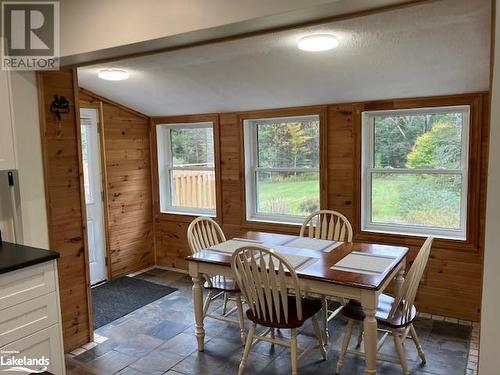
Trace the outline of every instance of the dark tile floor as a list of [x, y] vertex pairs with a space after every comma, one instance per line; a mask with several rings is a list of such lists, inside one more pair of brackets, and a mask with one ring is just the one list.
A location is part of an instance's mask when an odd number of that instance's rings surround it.
[[[67, 375], [103, 375], [120, 374], [125, 375], [148, 374], [193, 374], [208, 375], [237, 374], [242, 352], [238, 326], [209, 319], [205, 321], [206, 335], [205, 352], [198, 352], [194, 332], [194, 317], [191, 299], [191, 281], [186, 275], [158, 269], [154, 269], [137, 276], [150, 281], [175, 287], [179, 290], [97, 330], [97, 334], [109, 338], [97, 346], [77, 356], [67, 358]], [[420, 319], [415, 324], [428, 360], [426, 366], [420, 366], [413, 344], [409, 340], [406, 345], [408, 359], [412, 374], [441, 374], [446, 375], [465, 374], [471, 327], [427, 319]], [[251, 351], [246, 374], [290, 374], [289, 350], [262, 342]], [[330, 330], [332, 336], [328, 348], [328, 361], [322, 361], [317, 348], [306, 354], [299, 364], [299, 374], [334, 374], [345, 324], [341, 318], [331, 321]], [[348, 375], [363, 373], [364, 359], [348, 353], [342, 373]], [[306, 348], [314, 339], [309, 321], [300, 332], [298, 345]], [[379, 374], [402, 374], [398, 364], [380, 362], [377, 369]], [[395, 355], [390, 339], [381, 351], [391, 356]], [[287, 336], [288, 332], [282, 330], [281, 335]]]

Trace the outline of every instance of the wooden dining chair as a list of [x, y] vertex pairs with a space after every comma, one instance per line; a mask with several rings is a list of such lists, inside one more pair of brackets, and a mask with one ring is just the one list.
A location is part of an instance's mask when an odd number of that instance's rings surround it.
[[[207, 291], [207, 295], [204, 301], [203, 308], [204, 317], [207, 317], [231, 323], [238, 323], [240, 327], [240, 334], [242, 342], [244, 345], [246, 335], [244, 323], [244, 319], [241, 293], [235, 279], [230, 277], [219, 275], [204, 275], [205, 279], [204, 287]], [[188, 243], [192, 254], [220, 243], [227, 240], [221, 228], [212, 218], [206, 217], [198, 217], [190, 223], [187, 232]], [[209, 313], [210, 304], [216, 299], [223, 297], [223, 301], [222, 314], [218, 315]], [[236, 307], [227, 312], [227, 307], [229, 299], [235, 299]], [[229, 317], [236, 310], [238, 314], [238, 321]]]
[[[348, 219], [342, 214], [336, 211], [330, 210], [321, 210], [311, 214], [307, 217], [302, 225], [299, 236], [334, 241], [343, 241], [352, 242], [353, 234], [353, 229]], [[325, 338], [325, 342], [328, 343], [329, 339], [329, 335], [328, 322], [339, 314], [345, 304], [344, 300], [340, 299], [341, 306], [334, 310], [328, 310], [328, 300], [326, 296], [321, 296], [323, 307], [323, 311], [322, 318]]]
[[[426, 358], [414, 327], [413, 322], [417, 316], [417, 312], [414, 303], [420, 281], [427, 264], [433, 240], [433, 237], [428, 237], [421, 248], [405, 278], [399, 292], [395, 298], [384, 294], [380, 295], [375, 317], [380, 327], [384, 327], [378, 330], [384, 332], [377, 345], [377, 351], [380, 350], [389, 334], [393, 336], [394, 343], [398, 357], [400, 363], [404, 374], [409, 374], [404, 346], [404, 342], [407, 338], [411, 338], [415, 345], [422, 364], [425, 364]], [[354, 321], [364, 321], [365, 315], [359, 302], [351, 300], [342, 311], [344, 316], [349, 319], [343, 341], [340, 355], [338, 360], [336, 374], [340, 373], [349, 344], [351, 338]], [[358, 339], [357, 349], [362, 342], [363, 328], [362, 322], [360, 329], [361, 334]], [[390, 360], [390, 358], [380, 356], [376, 357], [381, 360]]]
[[[248, 318], [252, 323], [248, 333], [244, 351], [239, 370], [240, 375], [244, 372], [252, 346], [261, 341], [265, 341], [290, 348], [292, 373], [297, 375], [297, 367], [298, 359], [297, 328], [301, 327], [307, 319], [311, 319], [314, 332], [318, 342], [322, 357], [326, 360], [326, 354], [317, 320], [315, 316], [322, 308], [321, 302], [316, 299], [303, 298], [296, 272], [286, 259], [268, 248], [258, 245], [240, 247], [232, 255], [232, 266], [238, 284], [249, 306], [246, 313]], [[291, 329], [291, 338], [289, 342], [277, 339], [274, 335], [274, 329]], [[257, 324], [269, 328], [261, 334], [256, 334]], [[307, 353], [306, 349], [302, 354]]]

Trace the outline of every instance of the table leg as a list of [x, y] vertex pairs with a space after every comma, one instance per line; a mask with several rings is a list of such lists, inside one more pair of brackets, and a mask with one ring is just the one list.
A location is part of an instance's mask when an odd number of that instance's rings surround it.
[[198, 344], [198, 351], [204, 351], [204, 338], [205, 338], [203, 306], [203, 292], [202, 285], [203, 279], [202, 275], [198, 274], [198, 275], [192, 277], [193, 284], [192, 291], [193, 301], [194, 305], [195, 319], [195, 333], [197, 338]]
[[366, 368], [365, 370], [366, 374], [376, 374], [377, 341], [377, 322], [375, 318], [375, 314], [378, 302], [378, 295], [374, 292], [369, 292], [367, 291], [362, 294], [361, 302], [365, 316], [363, 323], [364, 331], [364, 346], [366, 358]]
[[403, 260], [402, 265], [396, 276], [394, 285], [395, 291], [395, 295], [398, 295], [401, 289], [404, 282], [404, 278], [406, 262], [404, 261]]

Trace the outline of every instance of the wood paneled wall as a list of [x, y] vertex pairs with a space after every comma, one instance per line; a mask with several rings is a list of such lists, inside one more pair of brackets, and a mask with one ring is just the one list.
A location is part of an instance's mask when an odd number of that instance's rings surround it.
[[[42, 147], [44, 158], [44, 170], [50, 247], [61, 254], [58, 264], [64, 343], [65, 350], [70, 350], [91, 340], [92, 323], [89, 300], [88, 269], [85, 261], [87, 254], [85, 242], [85, 217], [81, 192], [83, 182], [80, 167], [80, 135], [77, 118], [78, 112], [77, 90], [72, 69], [54, 72], [43, 72], [38, 75], [41, 131]], [[66, 97], [70, 103], [70, 113], [62, 115], [61, 122], [49, 110], [55, 94]]]
[[[484, 214], [486, 202], [487, 153], [489, 129], [489, 107], [486, 93], [453, 97], [331, 105], [311, 108], [326, 110], [322, 135], [327, 137], [325, 147], [327, 179], [323, 192], [322, 206], [343, 212], [353, 222], [356, 240], [409, 246], [414, 254], [422, 242], [420, 238], [381, 234], [361, 233], [359, 215], [360, 188], [359, 184], [360, 114], [365, 109], [399, 108], [407, 106], [425, 106], [469, 103], [473, 106], [470, 190], [477, 192], [470, 198], [469, 239], [465, 242], [436, 240], [417, 300], [418, 307], [422, 311], [465, 319], [479, 320], [480, 310], [484, 233]], [[113, 278], [154, 264], [187, 270], [187, 263], [184, 259], [189, 252], [185, 235], [191, 216], [160, 214], [158, 207], [150, 202], [159, 199], [156, 181], [151, 186], [151, 169], [156, 170], [156, 161], [150, 159], [151, 143], [150, 120], [142, 115], [94, 94], [81, 91], [82, 99], [87, 102], [102, 103], [102, 121], [104, 125], [104, 154], [106, 168], [109, 234]], [[73, 70], [39, 73], [40, 113], [50, 242], [51, 248], [60, 252], [59, 271], [65, 349], [70, 350], [91, 340], [92, 332], [88, 279], [85, 218], [78, 121], [79, 94]], [[226, 113], [218, 115], [219, 169], [219, 202], [218, 218], [228, 236], [235, 236], [243, 230], [264, 230], [288, 233], [298, 233], [298, 226], [266, 225], [245, 222], [244, 191], [242, 152], [242, 120], [246, 114]], [[64, 96], [70, 101], [70, 111], [59, 122], [50, 111], [50, 105], [55, 94]], [[279, 110], [280, 115], [288, 110]]]
[[[475, 94], [444, 97], [328, 105], [320, 107], [307, 107], [316, 112], [327, 107], [326, 128], [327, 145], [325, 150], [327, 179], [325, 197], [322, 201], [325, 208], [337, 210], [345, 214], [353, 224], [355, 231], [355, 240], [409, 246], [412, 258], [424, 240], [416, 237], [369, 233], [363, 233], [360, 229], [360, 145], [361, 115], [362, 110], [404, 108], [468, 104], [472, 106], [470, 167], [471, 173], [470, 189], [472, 193], [470, 200], [468, 241], [463, 242], [457, 241], [436, 240], [417, 299], [417, 305], [421, 311], [468, 320], [478, 320], [480, 315], [482, 267], [482, 255], [484, 239], [484, 212], [486, 197], [487, 150], [489, 129], [488, 119], [489, 113], [487, 94]], [[264, 224], [246, 222], [245, 218], [242, 152], [242, 120], [250, 113], [219, 113], [220, 145], [220, 176], [222, 209], [218, 214], [218, 219], [229, 236], [238, 234], [243, 230], [262, 230], [298, 234], [299, 228], [295, 226]], [[184, 258], [189, 252], [186, 239], [186, 229], [192, 217], [161, 214], [155, 209], [155, 223], [157, 264], [174, 268], [187, 269], [187, 263]], [[277, 110], [274, 115], [283, 115], [288, 110]], [[264, 114], [273, 111], [257, 111]]]
[[80, 89], [80, 105], [84, 107], [85, 103], [98, 104], [102, 110], [101, 121], [101, 128], [103, 132], [103, 145], [102, 154], [104, 159], [105, 189], [107, 208], [107, 223], [108, 249], [111, 277], [113, 278], [149, 267], [154, 264], [153, 219], [150, 144], [150, 121], [148, 117], [86, 90]]
[[[38, 76], [40, 116], [50, 247], [62, 254], [58, 263], [64, 340], [64, 348], [68, 351], [92, 340], [93, 333], [89, 278], [87, 260], [85, 201], [83, 197], [83, 173], [81, 169], [81, 155], [79, 117], [79, 90], [77, 86], [76, 72], [71, 69], [54, 72], [42, 72]], [[115, 277], [154, 265], [154, 243], [153, 230], [149, 118], [117, 104], [81, 91], [81, 96], [86, 103], [98, 103], [102, 111], [101, 121], [104, 129], [104, 140], [102, 152], [105, 160], [105, 166], [107, 205], [108, 237], [111, 277]], [[70, 102], [70, 112], [63, 115], [61, 122], [50, 111], [50, 106], [55, 95], [64, 96]]]

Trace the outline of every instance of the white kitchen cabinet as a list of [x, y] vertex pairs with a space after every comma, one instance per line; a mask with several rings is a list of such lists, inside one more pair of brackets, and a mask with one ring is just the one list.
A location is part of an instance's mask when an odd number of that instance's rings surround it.
[[[0, 355], [5, 363], [7, 359], [13, 357], [17, 359], [25, 357], [29, 359], [41, 361], [47, 359], [47, 371], [55, 375], [65, 375], [61, 320], [57, 274], [57, 260], [51, 260], [42, 263], [5, 273], [0, 275]], [[12, 372], [2, 372], [13, 366], [0, 364], [0, 373], [10, 374]], [[21, 366], [36, 370], [43, 368], [44, 364]]]
[[[0, 351], [6, 353], [15, 352], [15, 355], [4, 354], [4, 362], [6, 362], [6, 358], [14, 357], [19, 358], [25, 357], [29, 359], [36, 359], [40, 361], [47, 359], [46, 365], [40, 362], [35, 364], [29, 364], [25, 366], [21, 365], [32, 370], [39, 371], [43, 369], [55, 375], [64, 374], [64, 360], [60, 354], [62, 348], [60, 338], [60, 329], [57, 325], [53, 325], [48, 328], [36, 332], [31, 335], [24, 337], [1, 348]], [[2, 372], [6, 370], [1, 367], [9, 368], [9, 366], [0, 366]], [[12, 372], [7, 371], [4, 373], [8, 374]], [[18, 373], [16, 370], [11, 373]]]
[[17, 169], [14, 142], [13, 116], [12, 105], [12, 99], [9, 72], [0, 70], [0, 170]]

